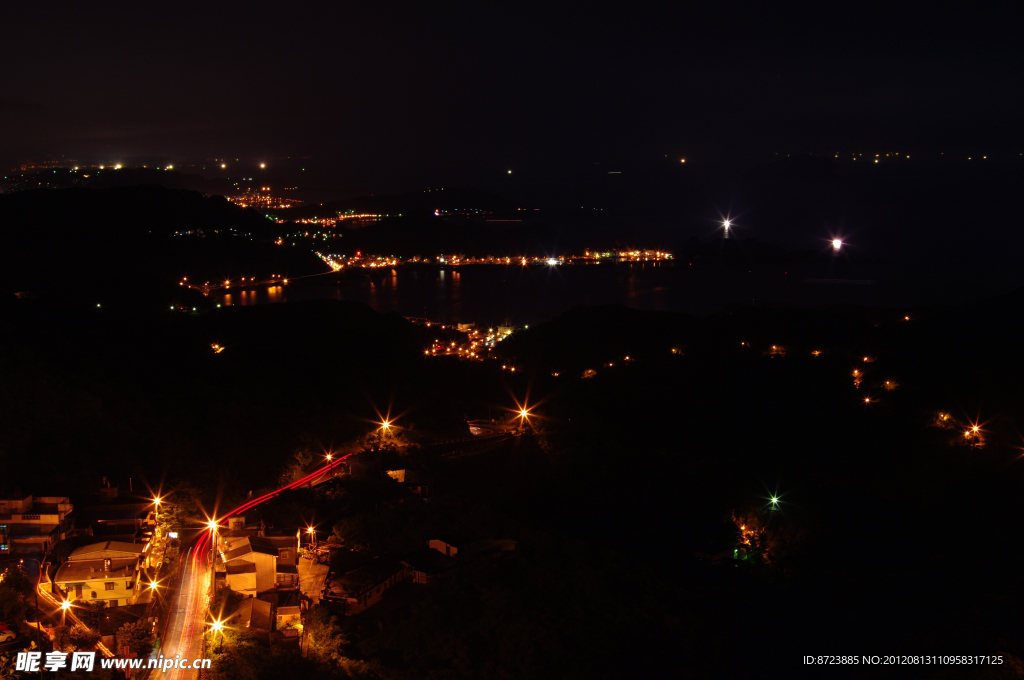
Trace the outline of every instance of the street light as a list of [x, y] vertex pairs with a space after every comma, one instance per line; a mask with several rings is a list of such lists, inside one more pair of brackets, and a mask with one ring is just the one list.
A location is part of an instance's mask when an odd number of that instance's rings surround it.
[[220, 633], [220, 643], [218, 646], [218, 653], [222, 651], [223, 641], [223, 621], [215, 620], [211, 625], [211, 630], [216, 634]]
[[211, 578], [210, 597], [212, 598], [215, 594], [216, 571], [215, 564], [215, 560], [217, 544], [216, 531], [218, 527], [215, 517], [207, 522], [207, 527], [211, 533], [211, 556], [210, 560]]
[[67, 610], [71, 608], [71, 602], [66, 599], [61, 602], [60, 607], [62, 611], [62, 626], [65, 625], [66, 619], [66, 614]]
[[[39, 608], [38, 594], [41, 576], [41, 564], [38, 559], [32, 558], [22, 558], [19, 563], [19, 565], [23, 565], [26, 559], [36, 563], [38, 568], [37, 581], [34, 591], [35, 596], [36, 622], [36, 641], [37, 649], [41, 650], [42, 648], [40, 639], [41, 623], [41, 612]], [[41, 676], [41, 668], [40, 670], [40, 678]]]

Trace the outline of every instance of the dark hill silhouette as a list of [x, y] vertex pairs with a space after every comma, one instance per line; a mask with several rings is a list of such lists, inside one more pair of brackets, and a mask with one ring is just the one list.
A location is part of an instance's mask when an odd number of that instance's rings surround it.
[[[0, 288], [6, 292], [32, 291], [98, 300], [123, 299], [154, 306], [164, 306], [184, 275], [199, 281], [280, 273], [286, 276], [323, 271], [324, 267], [311, 254], [271, 245], [277, 227], [255, 211], [239, 209], [221, 197], [205, 197], [197, 192], [174, 190], [154, 185], [103, 189], [32, 190], [0, 196]], [[193, 236], [175, 236], [176, 232], [193, 232]]]

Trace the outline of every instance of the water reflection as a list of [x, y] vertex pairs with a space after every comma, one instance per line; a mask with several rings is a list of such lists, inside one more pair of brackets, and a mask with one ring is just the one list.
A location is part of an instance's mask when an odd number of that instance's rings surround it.
[[252, 306], [257, 304], [287, 302], [284, 286], [280, 285], [273, 285], [264, 289], [258, 288], [223, 293], [219, 303], [225, 306], [231, 306], [235, 305], [246, 306]]
[[209, 300], [226, 306], [319, 299], [345, 300], [366, 304], [376, 310], [451, 322], [475, 322], [479, 325], [497, 325], [508, 319], [519, 325], [553, 318], [579, 304], [621, 304], [635, 308], [705, 314], [722, 308], [718, 306], [753, 297], [790, 300], [806, 304], [867, 301], [868, 287], [812, 287], [804, 285], [797, 276], [752, 282], [744, 269], [741, 277], [727, 270], [678, 267], [662, 263], [551, 267], [524, 267], [517, 264], [507, 267], [470, 265], [451, 269], [429, 266], [400, 268], [371, 272], [350, 271], [340, 275], [248, 290], [233, 289]]

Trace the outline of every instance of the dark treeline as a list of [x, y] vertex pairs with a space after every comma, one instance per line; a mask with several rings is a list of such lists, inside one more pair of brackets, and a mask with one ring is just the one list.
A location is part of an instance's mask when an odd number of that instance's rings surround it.
[[[416, 326], [395, 315], [380, 315], [354, 303], [319, 302], [215, 310], [205, 314], [133, 313], [129, 310], [81, 309], [48, 301], [5, 298], [0, 339], [3, 391], [1, 455], [5, 493], [18, 486], [28, 492], [74, 493], [97, 487], [102, 476], [141, 479], [154, 486], [185, 481], [213, 496], [222, 482], [232, 480], [227, 493], [241, 494], [255, 488], [272, 487], [297, 448], [311, 448], [317, 456], [373, 430], [381, 415], [410, 413], [403, 423], [415, 436], [429, 439], [465, 433], [466, 400], [482, 395], [468, 376], [467, 395], [443, 388], [462, 382], [463, 363], [425, 362], [424, 349], [451, 332]], [[214, 343], [225, 349], [215, 354]]]

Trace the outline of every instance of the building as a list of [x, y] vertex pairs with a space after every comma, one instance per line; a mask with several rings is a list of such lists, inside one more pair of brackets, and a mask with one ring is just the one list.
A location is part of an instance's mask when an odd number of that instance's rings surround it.
[[459, 548], [457, 545], [447, 540], [441, 539], [432, 539], [428, 541], [428, 546], [430, 549], [438, 551], [446, 556], [452, 557], [458, 554]]
[[135, 603], [143, 586], [149, 544], [136, 544], [106, 541], [81, 547], [73, 551], [66, 562], [59, 567], [53, 578], [54, 592], [70, 600], [83, 602], [104, 601], [111, 608]]
[[244, 516], [227, 518], [227, 527], [217, 531], [218, 550], [225, 552], [243, 543], [246, 538], [253, 537], [258, 537], [262, 535], [262, 525], [258, 525], [246, 526]]
[[254, 597], [247, 598], [237, 606], [224, 621], [233, 631], [245, 630], [262, 641], [268, 641], [273, 628], [274, 617], [272, 604]]
[[[223, 553], [222, 557], [226, 574], [234, 567], [236, 571], [234, 583], [248, 583], [248, 577], [241, 578], [242, 575], [250, 572], [238, 569], [248, 563], [253, 564], [255, 569], [255, 581], [256, 593], [261, 593], [275, 589], [277, 582], [277, 572], [278, 550], [268, 539], [253, 537], [246, 537], [235, 547]], [[245, 594], [250, 594], [248, 587]]]
[[343, 605], [345, 615], [357, 614], [379, 602], [386, 591], [406, 578], [406, 566], [399, 561], [386, 557], [377, 557], [366, 565], [346, 573], [337, 579], [329, 577], [324, 587], [323, 598], [329, 602], [337, 602]]
[[225, 585], [231, 590], [237, 594], [247, 597], [254, 597], [258, 594], [256, 576], [256, 563], [238, 559], [235, 563], [225, 566]]
[[28, 496], [23, 498], [0, 499], [0, 555], [13, 554], [44, 554], [59, 541], [65, 539], [74, 527], [73, 505], [67, 497], [40, 497]]
[[461, 332], [468, 333], [472, 333], [475, 329], [475, 322], [471, 322], [469, 323], [461, 323], [457, 324], [457, 330]]
[[408, 579], [414, 583], [425, 584], [430, 584], [454, 572], [457, 566], [456, 561], [443, 555], [439, 551], [426, 548], [411, 554], [401, 560], [406, 569]]

